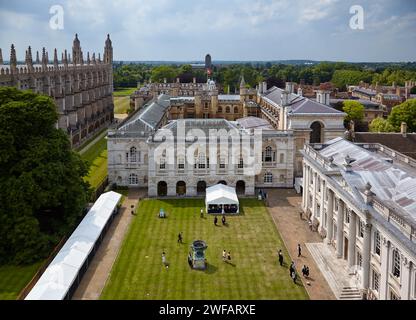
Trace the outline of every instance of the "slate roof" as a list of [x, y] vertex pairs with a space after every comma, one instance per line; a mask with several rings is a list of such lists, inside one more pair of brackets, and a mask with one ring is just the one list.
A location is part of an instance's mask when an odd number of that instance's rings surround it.
[[247, 118], [242, 118], [237, 120], [237, 122], [242, 128], [249, 129], [257, 129], [274, 130], [273, 126], [265, 119], [254, 117], [245, 117]]
[[387, 161], [384, 155], [364, 149], [360, 146], [340, 138], [329, 141], [319, 153], [326, 158], [333, 157], [334, 159], [333, 163], [341, 167], [344, 165], [345, 159], [348, 156], [355, 160], [351, 165], [351, 172], [346, 172], [343, 174], [352, 189], [356, 190], [362, 193], [365, 189], [365, 185], [369, 182], [372, 186], [372, 191], [376, 194], [376, 198], [388, 207], [396, 209], [396, 212], [406, 218], [410, 218], [414, 225], [416, 221], [416, 170], [410, 166]]
[[158, 97], [156, 101], [151, 101], [145, 106], [141, 112], [140, 112], [123, 126], [118, 131], [133, 131], [137, 132], [142, 131], [151, 131], [157, 129], [167, 110], [170, 106], [170, 96], [162, 94]]
[[[292, 109], [291, 114], [297, 115], [302, 114], [308, 115], [309, 114], [322, 114], [340, 116], [344, 116], [345, 114], [331, 107], [317, 102], [302, 96], [297, 95], [292, 93], [289, 96], [290, 105]], [[282, 106], [281, 95], [284, 90], [276, 87], [274, 87], [267, 91], [264, 97], [270, 100], [276, 104]]]

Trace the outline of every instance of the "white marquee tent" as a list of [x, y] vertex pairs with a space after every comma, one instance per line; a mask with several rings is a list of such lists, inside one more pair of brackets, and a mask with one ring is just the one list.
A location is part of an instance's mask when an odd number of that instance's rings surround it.
[[206, 209], [207, 213], [234, 213], [239, 214], [239, 201], [235, 189], [231, 187], [221, 184], [219, 184], [212, 187], [206, 189]]
[[71, 291], [75, 289], [82, 275], [82, 270], [89, 265], [89, 259], [100, 239], [106, 227], [117, 210], [117, 207], [123, 195], [113, 192], [109, 192], [100, 196], [88, 213], [58, 253], [24, 300], [62, 300], [70, 297]]

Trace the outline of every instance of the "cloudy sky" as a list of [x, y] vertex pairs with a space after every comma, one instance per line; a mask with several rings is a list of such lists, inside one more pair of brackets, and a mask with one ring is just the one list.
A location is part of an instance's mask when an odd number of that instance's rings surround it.
[[[24, 59], [24, 51], [30, 44], [34, 50], [41, 50], [43, 45], [51, 52], [56, 47], [60, 51], [71, 48], [74, 34], [78, 33], [84, 51], [102, 52], [107, 32], [112, 36], [115, 60], [202, 60], [206, 53], [211, 53], [214, 60], [266, 60], [303, 59], [341, 61], [416, 61], [416, 1], [412, 0], [133, 0], [38, 0], [34, 1], [20, 0], [0, 0], [0, 46], [3, 50], [3, 58], [8, 60], [10, 44], [15, 43], [18, 59]], [[52, 16], [49, 12], [52, 5], [61, 5], [64, 11], [64, 30], [51, 30], [49, 22]], [[351, 5], [360, 5], [364, 10], [364, 30], [350, 29]]]

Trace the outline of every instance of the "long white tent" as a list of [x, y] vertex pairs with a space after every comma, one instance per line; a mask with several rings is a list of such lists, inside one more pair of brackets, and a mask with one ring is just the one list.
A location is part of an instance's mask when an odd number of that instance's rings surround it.
[[61, 300], [69, 298], [70, 292], [73, 288], [74, 284], [78, 284], [81, 276], [81, 270], [88, 265], [88, 261], [110, 220], [117, 211], [117, 207], [121, 199], [122, 195], [114, 192], [109, 192], [100, 196], [93, 206], [53, 260], [24, 300]]
[[229, 206], [236, 207], [236, 211], [235, 213], [239, 214], [239, 201], [235, 189], [231, 187], [221, 184], [219, 184], [212, 187], [206, 189], [206, 209], [209, 214], [213, 210], [209, 208], [215, 207], [220, 208], [221, 211], [216, 213], [220, 213], [224, 212], [224, 207]]

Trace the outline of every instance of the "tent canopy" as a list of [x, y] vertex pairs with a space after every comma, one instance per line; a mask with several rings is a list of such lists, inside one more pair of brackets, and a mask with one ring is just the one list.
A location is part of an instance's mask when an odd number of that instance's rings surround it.
[[74, 282], [77, 281], [79, 274], [95, 245], [97, 240], [102, 234], [105, 227], [108, 222], [117, 209], [117, 206], [123, 195], [113, 192], [109, 192], [100, 196], [88, 213], [75, 230], [59, 252], [52, 261], [25, 299], [26, 300], [60, 300], [65, 299]]
[[236, 192], [237, 191], [233, 188], [220, 184], [206, 189], [206, 203], [207, 209], [209, 206], [216, 205], [234, 205], [239, 206], [239, 201]]

